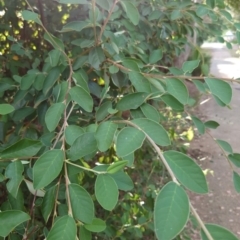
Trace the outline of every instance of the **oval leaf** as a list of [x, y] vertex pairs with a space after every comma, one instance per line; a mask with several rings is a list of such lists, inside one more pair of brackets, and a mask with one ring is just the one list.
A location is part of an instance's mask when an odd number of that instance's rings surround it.
[[49, 184], [58, 176], [62, 169], [64, 159], [64, 155], [63, 151], [58, 149], [54, 149], [46, 152], [37, 160], [33, 167], [33, 184], [35, 189], [40, 189], [48, 185]]
[[234, 170], [233, 175], [233, 179], [234, 187], [236, 191], [236, 192], [240, 193], [240, 175], [236, 172]]
[[4, 150], [0, 153], [0, 158], [4, 159], [11, 158], [25, 158], [34, 156], [37, 152], [41, 149], [42, 145], [40, 141], [38, 141], [27, 139], [22, 139]]
[[0, 115], [5, 115], [10, 113], [14, 111], [15, 109], [12, 105], [8, 104], [0, 104]]
[[205, 126], [203, 122], [198, 118], [194, 116], [191, 117], [193, 122], [197, 129], [200, 134], [204, 134], [205, 132]]
[[56, 103], [54, 104], [48, 108], [48, 109], [45, 116], [45, 122], [47, 127], [50, 132], [54, 131], [58, 124], [64, 111], [65, 107], [66, 106], [62, 103]]
[[29, 215], [28, 215], [24, 212], [16, 210], [8, 210], [10, 211], [6, 211], [0, 212], [0, 235], [1, 237], [5, 237], [9, 235], [9, 233], [13, 231], [15, 227], [16, 227], [22, 223], [30, 219]]
[[149, 59], [149, 63], [152, 64], [156, 63], [157, 62], [162, 59], [163, 55], [161, 49], [156, 49], [158, 50], [153, 50], [150, 55]]
[[162, 146], [166, 146], [170, 145], [170, 140], [168, 134], [164, 128], [159, 124], [158, 123], [151, 120], [150, 119], [138, 118], [139, 119], [134, 119], [132, 122], [142, 129], [155, 143]]
[[96, 198], [100, 205], [105, 209], [109, 211], [112, 211], [116, 205], [118, 201], [118, 198], [119, 194], [117, 185], [113, 178], [108, 175], [100, 174], [99, 176], [98, 174], [95, 184], [95, 192]]
[[240, 154], [238, 153], [232, 153], [234, 154], [229, 154], [228, 157], [231, 162], [237, 167], [240, 167]]
[[72, 145], [76, 139], [84, 133], [84, 130], [80, 127], [76, 125], [68, 125], [65, 131], [65, 136], [66, 142], [70, 145]]
[[225, 151], [231, 154], [233, 154], [233, 151], [231, 145], [227, 142], [226, 141], [217, 139], [216, 141], [221, 148]]
[[144, 104], [140, 106], [141, 110], [145, 116], [145, 117], [158, 123], [160, 121], [160, 117], [159, 113], [156, 108], [155, 109], [152, 105], [145, 103]]
[[134, 25], [138, 25], [140, 19], [140, 15], [137, 8], [129, 1], [120, 1], [121, 4], [123, 8], [127, 15], [127, 16]]
[[75, 240], [77, 235], [77, 229], [76, 224], [73, 218], [69, 216], [64, 216], [58, 219], [57, 219], [49, 233], [47, 237], [47, 240], [57, 240], [55, 239], [62, 240], [67, 240], [65, 239], [71, 240]]
[[149, 94], [141, 92], [139, 92], [135, 93], [129, 94], [125, 96], [117, 103], [116, 108], [121, 111], [125, 111], [131, 109], [135, 109], [142, 105], [145, 101], [147, 97]]
[[188, 103], [189, 95], [187, 88], [184, 83], [180, 80], [178, 79], [172, 78], [170, 79], [166, 79], [167, 92], [177, 99], [180, 103], [185, 104], [187, 104]]
[[94, 135], [94, 132], [88, 132], [81, 135], [81, 136], [76, 139], [70, 149], [70, 159], [74, 161], [83, 157], [94, 152], [95, 151], [97, 151], [97, 142]]
[[130, 127], [126, 127], [121, 130], [117, 136], [116, 145], [116, 150], [117, 154], [119, 157], [123, 157], [128, 155], [141, 147], [145, 138], [145, 134], [141, 131], [135, 128]]
[[206, 78], [205, 77], [205, 81], [213, 95], [214, 95], [221, 100], [224, 104], [228, 105], [231, 101], [232, 97], [232, 89], [229, 83], [223, 81], [218, 79]]
[[200, 60], [193, 60], [191, 61], [185, 61], [183, 64], [182, 71], [183, 69], [184, 73], [192, 73], [194, 69], [195, 69], [199, 66]]
[[183, 189], [174, 182], [170, 182], [164, 186], [161, 190], [156, 199], [154, 207], [154, 216], [155, 234], [159, 240], [165, 239], [163, 240], [171, 240], [177, 236], [182, 230], [187, 222], [189, 215], [189, 200], [187, 195]]
[[190, 158], [184, 154], [179, 152], [170, 150], [171, 151], [168, 151], [164, 152], [164, 156], [167, 162], [177, 178], [181, 184], [182, 184], [187, 188], [194, 192], [199, 193], [206, 193], [208, 192], [208, 188], [207, 184], [206, 179], [201, 168], [195, 163], [193, 159]]
[[85, 223], [91, 224], [94, 218], [94, 205], [91, 197], [89, 193], [82, 187], [77, 184], [70, 184], [69, 187], [69, 191], [72, 209], [74, 218], [75, 218]]
[[105, 230], [106, 229], [106, 225], [105, 221], [102, 221], [104, 220], [98, 218], [94, 218], [92, 223], [91, 224], [87, 224], [83, 226], [89, 231], [92, 232], [101, 232]]
[[[207, 229], [210, 233], [213, 239], [220, 240], [240, 240], [234, 234], [225, 228], [222, 227], [218, 225], [212, 224], [205, 224], [205, 225]], [[208, 238], [203, 231], [202, 229], [201, 232], [201, 236], [202, 240], [208, 240]]]
[[79, 86], [74, 86], [76, 87], [71, 88], [69, 92], [70, 96], [71, 94], [71, 99], [74, 101], [81, 107], [86, 111], [88, 112], [92, 112], [93, 106], [93, 100], [90, 94], [83, 88]]
[[104, 122], [99, 125], [96, 132], [95, 137], [97, 141], [99, 150], [102, 152], [103, 152], [107, 151], [110, 147], [113, 141], [114, 136], [116, 131], [118, 127], [118, 125], [114, 123], [107, 121], [108, 122]]

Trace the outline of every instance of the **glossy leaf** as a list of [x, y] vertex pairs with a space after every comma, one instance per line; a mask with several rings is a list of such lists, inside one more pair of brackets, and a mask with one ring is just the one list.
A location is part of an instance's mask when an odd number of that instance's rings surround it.
[[9, 158], [22, 158], [31, 157], [35, 155], [39, 151], [42, 146], [41, 142], [39, 141], [28, 139], [22, 139], [4, 150], [0, 153], [0, 158], [4, 159]]
[[234, 154], [229, 154], [228, 157], [231, 162], [237, 167], [240, 167], [240, 154], [238, 153], [232, 153]]
[[199, 66], [200, 60], [193, 60], [191, 61], [185, 61], [183, 64], [182, 69], [184, 72], [185, 73], [192, 73], [194, 69], [195, 69]]
[[109, 121], [108, 121], [101, 123], [98, 127], [95, 136], [95, 137], [97, 141], [99, 150], [103, 152], [107, 151], [110, 147], [112, 145], [114, 136], [116, 131], [118, 127], [118, 125]]
[[9, 233], [13, 231], [17, 226], [24, 222], [29, 220], [30, 219], [29, 215], [24, 212], [16, 210], [7, 210], [9, 211], [4, 211], [0, 212], [0, 235], [1, 237], [5, 237], [9, 235]]
[[10, 113], [14, 111], [15, 109], [12, 105], [8, 104], [0, 104], [0, 115], [5, 115]]
[[174, 97], [181, 103], [183, 104], [187, 104], [188, 102], [189, 94], [187, 89], [185, 85], [181, 80], [173, 78], [169, 79], [166, 79], [167, 92], [169, 93]]
[[85, 223], [91, 224], [94, 218], [94, 205], [91, 197], [89, 193], [82, 187], [77, 184], [70, 184], [69, 187], [69, 191], [72, 209], [74, 218], [75, 218]]
[[64, 158], [64, 154], [62, 150], [57, 149], [53, 149], [46, 152], [37, 160], [33, 167], [33, 184], [35, 189], [39, 189], [43, 188], [49, 184], [58, 176], [62, 169]]
[[47, 127], [50, 132], [54, 131], [57, 126], [58, 126], [59, 122], [61, 119], [63, 113], [65, 109], [65, 105], [62, 103], [56, 103], [52, 105], [48, 108], [48, 109], [45, 116], [45, 122]]
[[168, 134], [164, 128], [160, 124], [149, 119], [140, 118], [132, 120], [132, 122], [138, 126], [141, 129], [157, 144], [162, 146], [166, 146], [170, 145], [170, 140]]
[[240, 193], [240, 176], [237, 172], [233, 171], [233, 181], [235, 190], [239, 193]]
[[169, 150], [171, 151], [168, 151], [164, 152], [164, 156], [167, 162], [180, 183], [190, 190], [197, 193], [206, 193], [208, 192], [208, 188], [205, 176], [203, 173], [202, 169], [195, 163], [193, 159], [182, 153], [175, 151]]
[[77, 232], [77, 228], [74, 219], [70, 216], [67, 215], [57, 219], [49, 233], [48, 232], [47, 240], [66, 240], [64, 239], [72, 240], [76, 240]]
[[5, 173], [5, 177], [9, 179], [6, 185], [7, 187], [8, 192], [15, 198], [16, 198], [18, 191], [20, 185], [23, 179], [23, 175], [22, 174], [24, 170], [24, 168], [21, 162], [22, 161], [15, 161], [11, 163], [7, 166]]
[[220, 99], [223, 103], [227, 105], [231, 102], [232, 96], [232, 89], [229, 83], [223, 81], [218, 79], [209, 78], [205, 78], [205, 81], [209, 88], [212, 93], [213, 94]]
[[115, 173], [119, 171], [125, 167], [127, 165], [128, 161], [124, 160], [122, 161], [115, 162], [112, 164], [107, 168], [107, 172], [111, 174]]
[[74, 101], [87, 112], [91, 112], [93, 108], [93, 100], [90, 94], [83, 88], [79, 86], [74, 86], [76, 87], [71, 88], [69, 92], [70, 96], [71, 94], [71, 99]]
[[140, 106], [145, 102], [148, 95], [147, 93], [139, 92], [135, 93], [129, 94], [125, 96], [117, 103], [116, 108], [121, 111], [125, 111], [131, 109], [136, 109]]
[[120, 1], [121, 5], [125, 12], [126, 12], [127, 16], [134, 25], [137, 25], [139, 23], [140, 17], [138, 10], [134, 5], [134, 4], [129, 1]]
[[136, 150], [140, 148], [142, 146], [143, 142], [145, 139], [145, 134], [141, 131], [135, 128], [130, 127], [126, 127], [122, 129], [117, 136], [116, 145], [116, 151], [118, 156], [123, 157], [128, 155], [132, 153]]
[[226, 141], [217, 139], [216, 141], [221, 148], [225, 151], [231, 154], [233, 154], [233, 151], [231, 145], [227, 142]]
[[205, 132], [205, 126], [203, 122], [198, 118], [194, 116], [191, 117], [193, 122], [197, 129], [200, 134], [204, 134]]
[[65, 130], [65, 136], [66, 142], [70, 145], [72, 145], [76, 139], [84, 133], [84, 132], [83, 128], [80, 127], [76, 125], [68, 125]]
[[90, 224], [85, 224], [84, 226], [88, 231], [93, 232], [101, 232], [105, 230], [106, 228], [106, 224], [103, 220], [98, 218], [94, 218], [92, 223]]
[[101, 175], [98, 175], [95, 184], [95, 192], [96, 198], [100, 205], [105, 209], [109, 211], [112, 211], [115, 207], [118, 201], [118, 198], [119, 194], [117, 185], [112, 177], [108, 175], [103, 174], [99, 174]]
[[[210, 233], [213, 239], [220, 240], [239, 240], [239, 238], [237, 237], [231, 232], [225, 228], [222, 227], [218, 225], [212, 224], [205, 224], [205, 225], [207, 229]], [[202, 229], [201, 232], [201, 236], [202, 240], [208, 240], [208, 238], [203, 231]]]
[[189, 215], [189, 200], [187, 195], [183, 189], [174, 182], [170, 182], [164, 186], [161, 190], [156, 199], [154, 207], [154, 222], [155, 234], [159, 240], [165, 239], [163, 240], [171, 240], [175, 238], [183, 229], [187, 222]]
[[46, 223], [47, 223], [54, 206], [55, 201], [56, 197], [57, 189], [57, 185], [52, 186], [54, 187], [49, 188], [46, 192], [44, 196], [43, 201], [41, 205], [41, 211], [44, 219]]
[[88, 132], [83, 134], [75, 140], [70, 149], [70, 159], [74, 161], [92, 153], [96, 151], [97, 151], [97, 142], [95, 138], [95, 133], [93, 132]]

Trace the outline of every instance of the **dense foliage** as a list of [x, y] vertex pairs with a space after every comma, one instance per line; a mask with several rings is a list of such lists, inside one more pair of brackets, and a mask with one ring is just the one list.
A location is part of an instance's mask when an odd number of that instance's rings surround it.
[[[33, 1], [1, 0], [1, 26], [0, 119], [0, 210], [0, 236], [12, 239], [46, 239], [50, 240], [67, 239], [152, 239], [156, 238], [160, 240], [183, 239], [185, 233], [181, 233], [190, 217], [196, 218], [200, 228], [202, 239], [238, 239], [235, 235], [220, 226], [212, 224], [204, 224], [192, 206], [185, 189], [201, 194], [208, 193], [208, 188], [205, 176], [195, 161], [182, 152], [179, 142], [191, 138], [190, 121], [195, 125], [200, 134], [204, 134], [210, 128], [217, 128], [219, 123], [212, 121], [204, 122], [189, 113], [189, 108], [195, 104], [195, 99], [190, 97], [185, 81], [191, 82], [202, 94], [210, 94], [221, 107], [229, 106], [233, 92], [229, 83], [238, 80], [216, 79], [208, 76], [208, 66], [195, 44], [200, 42], [209, 35], [214, 35], [219, 41], [225, 42], [221, 35], [226, 23], [230, 22], [237, 33], [237, 40], [240, 44], [240, 23], [234, 22], [230, 13], [226, 11], [223, 0], [208, 0], [204, 3], [195, 3], [189, 0], [85, 0]], [[227, 142], [217, 139], [217, 143], [228, 156], [230, 163], [239, 167], [239, 154], [233, 152], [231, 147]], [[234, 187], [240, 192], [240, 176], [233, 171]], [[198, 68], [201, 72], [201, 76], [193, 78], [192, 73]], [[185, 54], [189, 48], [195, 50], [191, 55], [191, 59], [187, 60], [190, 54]], [[230, 49], [232, 43], [226, 42]]]

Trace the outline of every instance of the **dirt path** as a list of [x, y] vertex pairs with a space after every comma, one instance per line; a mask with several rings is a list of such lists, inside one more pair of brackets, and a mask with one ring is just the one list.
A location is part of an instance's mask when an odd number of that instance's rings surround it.
[[[233, 186], [231, 169], [228, 163], [220, 149], [209, 135], [206, 134], [197, 138], [191, 145], [189, 153], [198, 160], [203, 169], [209, 169], [213, 171], [213, 176], [210, 172], [207, 175], [209, 186], [209, 194], [205, 195], [191, 196], [194, 205], [202, 219], [206, 222], [211, 223], [215, 223], [225, 227], [232, 231], [240, 238], [240, 194], [237, 194]], [[203, 120], [214, 120], [221, 124], [218, 129], [211, 131], [211, 134], [214, 138], [224, 140], [230, 143], [233, 148], [233, 151], [240, 153], [240, 84], [233, 84], [233, 99], [231, 103], [231, 109], [219, 107], [212, 98], [211, 99], [199, 107], [198, 116]], [[211, 70], [211, 74], [217, 77], [240, 77], [240, 59], [231, 57], [229, 51], [221, 44], [207, 46], [212, 55]]]

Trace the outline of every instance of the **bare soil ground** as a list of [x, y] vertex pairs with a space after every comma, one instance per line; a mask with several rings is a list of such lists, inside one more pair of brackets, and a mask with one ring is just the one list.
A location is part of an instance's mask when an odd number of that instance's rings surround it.
[[[234, 188], [232, 178], [232, 170], [224, 154], [214, 141], [213, 138], [224, 140], [230, 143], [234, 152], [240, 153], [240, 84], [234, 83], [236, 84], [232, 84], [233, 92], [233, 98], [231, 104], [231, 109], [227, 108], [223, 108], [217, 105], [214, 99], [208, 99], [208, 101], [198, 107], [195, 112], [198, 117], [202, 120], [216, 120], [221, 126], [215, 130], [211, 130], [209, 134], [205, 134], [202, 136], [197, 136], [191, 144], [189, 151], [189, 154], [196, 159], [203, 169], [209, 169], [207, 176], [209, 187], [209, 193], [205, 195], [199, 195], [191, 194], [190, 198], [191, 198], [193, 204], [200, 216], [205, 222], [218, 224], [232, 231], [240, 238], [240, 194], [237, 193]], [[212, 55], [211, 68], [211, 74], [217, 77], [227, 77], [231, 78], [240, 77], [240, 58], [236, 58], [232, 57], [229, 51], [221, 44], [213, 44], [206, 46]], [[199, 236], [193, 239], [200, 239]]]

